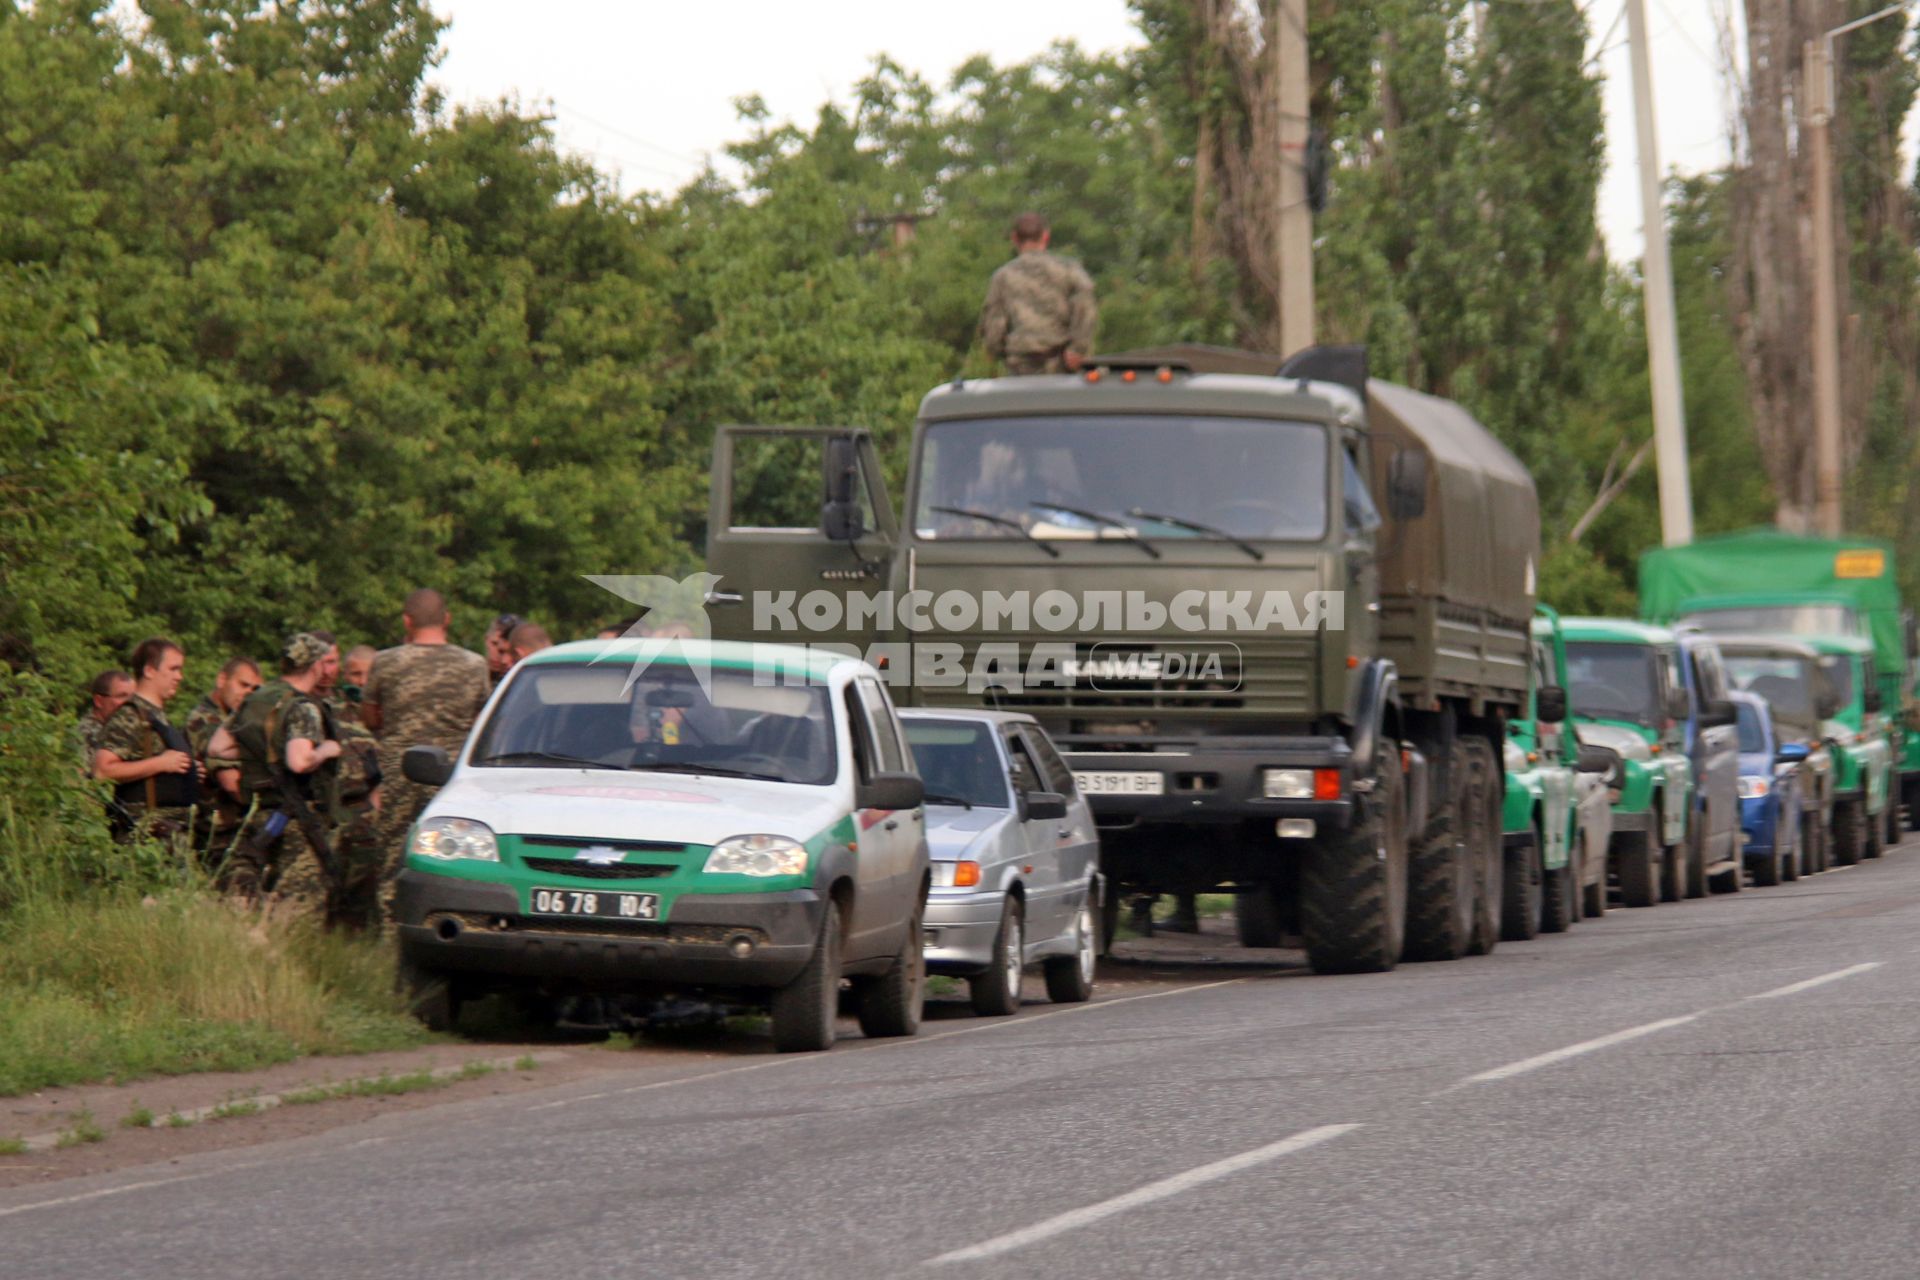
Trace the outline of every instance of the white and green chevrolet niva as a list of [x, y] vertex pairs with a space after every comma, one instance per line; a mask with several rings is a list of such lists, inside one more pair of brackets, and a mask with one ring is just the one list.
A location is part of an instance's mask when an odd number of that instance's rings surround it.
[[783, 1051], [825, 1049], [833, 1043], [841, 977], [851, 978], [860, 1026], [870, 1036], [911, 1035], [919, 1028], [923, 995], [922, 920], [930, 879], [921, 782], [885, 687], [867, 663], [784, 646], [680, 641], [638, 663], [642, 641], [570, 643], [539, 652], [514, 668], [488, 705], [457, 762], [432, 746], [407, 750], [403, 769], [414, 782], [443, 785], [411, 833], [396, 904], [403, 979], [428, 1025], [451, 1025], [460, 1001], [493, 990], [669, 996], [770, 1005], [775, 1046]]

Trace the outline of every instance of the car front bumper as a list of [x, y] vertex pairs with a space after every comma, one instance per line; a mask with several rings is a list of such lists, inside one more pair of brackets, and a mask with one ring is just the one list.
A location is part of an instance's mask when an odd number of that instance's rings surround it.
[[963, 976], [984, 971], [991, 963], [1006, 895], [1001, 892], [955, 892], [936, 889], [929, 894], [923, 928], [925, 962], [929, 972]]
[[[430, 970], [520, 980], [554, 981], [596, 990], [631, 991], [660, 986], [696, 986], [706, 988], [774, 988], [794, 980], [814, 951], [824, 910], [824, 900], [810, 888], [760, 894], [682, 895], [673, 903], [668, 921], [643, 923], [585, 918], [532, 917], [522, 914], [515, 890], [508, 886], [405, 869], [397, 879], [396, 919], [399, 944], [409, 962]], [[750, 944], [747, 955], [735, 954], [741, 943]]]

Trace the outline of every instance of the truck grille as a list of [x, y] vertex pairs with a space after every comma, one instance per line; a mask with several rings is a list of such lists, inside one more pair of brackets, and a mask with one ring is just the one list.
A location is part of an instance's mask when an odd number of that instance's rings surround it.
[[[1198, 637], [1191, 641], [1074, 641], [1075, 659], [1083, 672], [1091, 668], [1096, 674], [1078, 674], [1071, 684], [1043, 684], [993, 695], [960, 687], [922, 687], [914, 691], [917, 703], [929, 706], [996, 706], [1039, 713], [1055, 712], [1188, 713], [1195, 716], [1226, 714], [1292, 715], [1312, 713], [1316, 648], [1314, 638], [1280, 639], [1257, 637], [1230, 643]], [[1062, 645], [1062, 637], [1022, 637], [1017, 640], [1023, 672], [1034, 644]], [[1186, 659], [1194, 655], [1218, 654], [1221, 666], [1217, 675]], [[962, 669], [972, 672], [978, 641], [965, 642]], [[1010, 641], [997, 637], [986, 643], [1005, 644]]]

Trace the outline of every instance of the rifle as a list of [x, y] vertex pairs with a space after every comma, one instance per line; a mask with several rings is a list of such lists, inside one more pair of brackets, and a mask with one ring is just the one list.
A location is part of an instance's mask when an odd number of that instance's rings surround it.
[[280, 763], [271, 768], [272, 783], [284, 809], [301, 828], [313, 849], [327, 883], [327, 907], [330, 915], [336, 905], [344, 883], [343, 871], [331, 842], [328, 830], [300, 790], [297, 779]]

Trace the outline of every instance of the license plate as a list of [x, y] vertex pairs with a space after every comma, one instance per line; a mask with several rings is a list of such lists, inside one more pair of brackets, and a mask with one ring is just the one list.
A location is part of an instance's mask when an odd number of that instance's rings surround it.
[[1156, 772], [1109, 771], [1075, 772], [1074, 776], [1079, 790], [1086, 794], [1160, 795], [1164, 793], [1164, 775]]
[[537, 915], [608, 918], [641, 921], [653, 921], [658, 919], [659, 896], [654, 894], [554, 888], [534, 888], [531, 893], [531, 911]]

